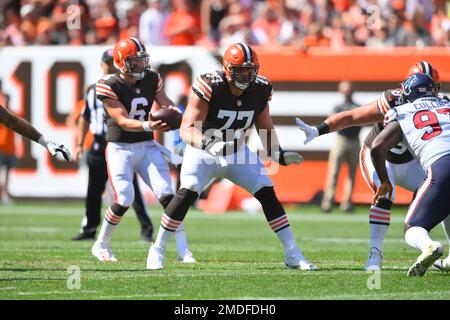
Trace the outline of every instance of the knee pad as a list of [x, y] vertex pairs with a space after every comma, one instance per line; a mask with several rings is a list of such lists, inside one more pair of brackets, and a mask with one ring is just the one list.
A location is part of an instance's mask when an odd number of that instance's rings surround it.
[[113, 213], [118, 216], [123, 216], [128, 209], [129, 207], [122, 206], [116, 203], [113, 203], [110, 208]]

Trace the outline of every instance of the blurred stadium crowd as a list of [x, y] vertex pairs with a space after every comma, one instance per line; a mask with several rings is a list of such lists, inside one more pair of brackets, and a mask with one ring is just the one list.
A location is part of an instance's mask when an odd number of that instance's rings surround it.
[[134, 35], [150, 45], [202, 45], [210, 48], [223, 47], [235, 42], [246, 42], [250, 44], [267, 46], [290, 45], [303, 49], [315, 46], [338, 48], [348, 46], [364, 46], [378, 48], [397, 46], [448, 46], [450, 42], [450, 3], [444, 0], [240, 0], [36, 0], [2, 0], [0, 4], [0, 45], [60, 45], [113, 44], [119, 39]]

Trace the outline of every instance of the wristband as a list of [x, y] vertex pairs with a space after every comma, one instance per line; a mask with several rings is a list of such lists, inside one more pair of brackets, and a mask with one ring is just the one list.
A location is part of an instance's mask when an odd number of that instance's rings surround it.
[[142, 126], [144, 131], [149, 132], [153, 131], [150, 127], [149, 123], [150, 122], [146, 121], [142, 123]]
[[319, 136], [325, 134], [329, 133], [330, 131], [328, 124], [324, 122], [323, 122], [317, 126], [316, 127], [318, 131], [319, 135]]
[[50, 142], [50, 141], [46, 139], [42, 134], [41, 136], [38, 140], [38, 141], [36, 142], [40, 144], [46, 148], [47, 146]]

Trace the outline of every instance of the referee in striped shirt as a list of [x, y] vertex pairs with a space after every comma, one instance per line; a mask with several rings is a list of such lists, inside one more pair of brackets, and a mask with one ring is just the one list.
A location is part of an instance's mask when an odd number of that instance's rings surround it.
[[[85, 101], [85, 105], [77, 125], [76, 138], [76, 143], [74, 155], [76, 161], [79, 161], [83, 153], [83, 143], [89, 129], [95, 138], [91, 148], [87, 154], [87, 162], [89, 169], [89, 175], [87, 195], [85, 201], [85, 215], [82, 221], [80, 233], [71, 240], [80, 240], [95, 239], [96, 231], [100, 223], [102, 199], [102, 194], [105, 188], [108, 177], [105, 154], [106, 142], [105, 138], [106, 132], [106, 126], [104, 122], [104, 118], [105, 110], [101, 101], [96, 99], [95, 88], [95, 83], [87, 88]], [[136, 212], [137, 217], [141, 226], [141, 238], [146, 241], [152, 241], [153, 231], [153, 225], [148, 215], [144, 201], [135, 175], [133, 183], [135, 190], [135, 198], [133, 203], [133, 207]], [[102, 67], [104, 75], [116, 72], [113, 62], [113, 51], [110, 49], [104, 52], [102, 56]]]

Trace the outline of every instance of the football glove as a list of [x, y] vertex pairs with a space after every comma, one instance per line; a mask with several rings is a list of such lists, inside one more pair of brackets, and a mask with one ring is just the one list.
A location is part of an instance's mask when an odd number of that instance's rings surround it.
[[380, 200], [381, 199], [391, 199], [392, 195], [393, 188], [391, 183], [388, 179], [387, 181], [381, 182], [381, 183], [376, 192], [373, 199], [372, 205], [376, 205]]
[[46, 146], [47, 150], [49, 151], [51, 155], [59, 160], [62, 160], [61, 155], [68, 163], [71, 159], [71, 154], [69, 150], [62, 144], [57, 144], [50, 140]]
[[306, 144], [308, 143], [315, 138], [319, 136], [319, 132], [317, 128], [312, 126], [310, 126], [302, 121], [300, 118], [296, 118], [295, 121], [300, 130], [304, 132], [306, 136], [306, 139], [304, 140], [304, 144]]
[[226, 142], [222, 141], [217, 141], [219, 142], [214, 143], [206, 149], [206, 150], [214, 156], [221, 155], [222, 155], [224, 150], [226, 150], [234, 145], [234, 141], [230, 141]]
[[303, 157], [299, 154], [295, 152], [285, 151], [281, 149], [279, 150], [274, 152], [273, 155], [272, 159], [277, 162], [281, 165], [286, 166], [292, 164], [297, 164], [303, 162]]

